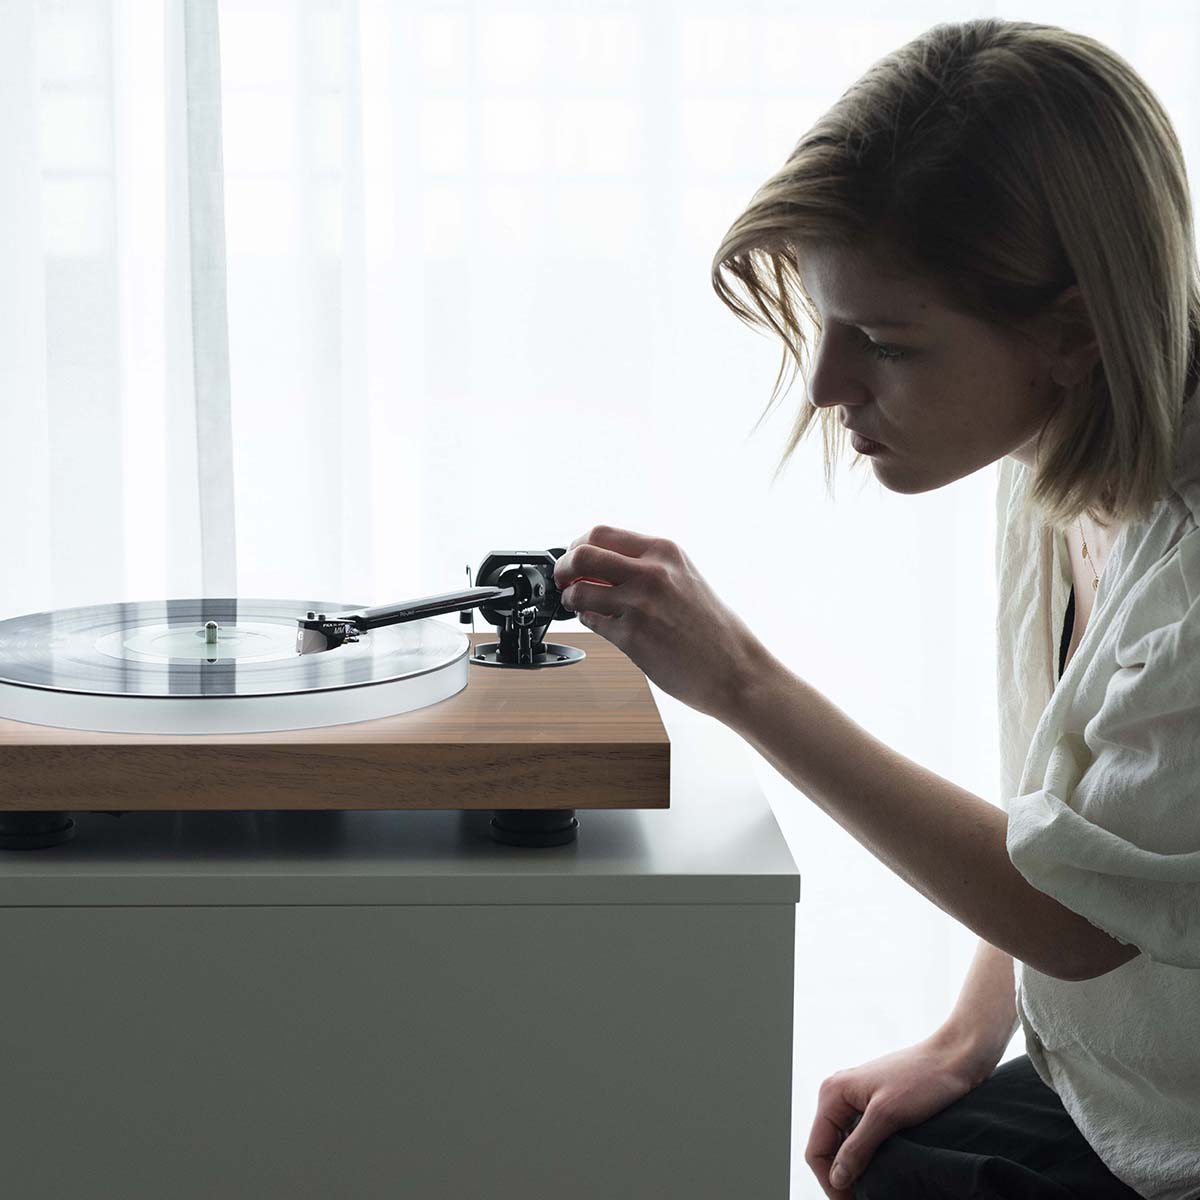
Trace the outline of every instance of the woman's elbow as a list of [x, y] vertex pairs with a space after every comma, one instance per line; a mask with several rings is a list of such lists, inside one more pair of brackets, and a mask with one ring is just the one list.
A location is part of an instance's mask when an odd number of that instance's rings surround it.
[[1103, 940], [1088, 949], [1088, 953], [1075, 955], [1055, 976], [1067, 982], [1081, 982], [1101, 977], [1130, 961], [1141, 953], [1138, 947], [1122, 943], [1104, 933]]

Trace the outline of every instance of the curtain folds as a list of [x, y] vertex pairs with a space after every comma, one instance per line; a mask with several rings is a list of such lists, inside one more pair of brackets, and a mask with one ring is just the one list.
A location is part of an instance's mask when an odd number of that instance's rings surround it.
[[32, 3], [9, 0], [0, 8], [5, 36], [0, 41], [0, 135], [6, 148], [0, 197], [5, 268], [0, 274], [0, 369], [5, 409], [0, 502], [13, 515], [0, 584], [0, 613], [6, 615], [74, 604], [236, 591], [235, 491], [227, 334], [220, 63], [217, 0], [188, 0], [161, 6], [128, 0]]
[[[207, 596], [237, 596], [236, 520], [226, 278], [220, 51], [217, 0], [183, 0], [182, 10], [170, 8], [169, 50], [182, 56], [184, 84], [182, 145], [187, 159], [185, 165], [188, 263], [186, 300], [191, 320], [183, 335], [190, 333], [191, 394], [175, 398], [190, 410], [194, 426], [194, 455], [196, 463], [201, 592]], [[177, 26], [182, 16], [182, 46]]]

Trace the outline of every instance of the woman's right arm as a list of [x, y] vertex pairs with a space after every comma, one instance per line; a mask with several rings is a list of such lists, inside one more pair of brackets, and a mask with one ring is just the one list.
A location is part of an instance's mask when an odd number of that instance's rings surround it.
[[[942, 1025], [924, 1041], [850, 1070], [836, 1072], [821, 1084], [816, 1115], [805, 1156], [827, 1197], [850, 1198], [852, 1185], [865, 1169], [881, 1142], [897, 1130], [914, 1125], [941, 1111], [986, 1080], [997, 1065], [1017, 1027], [1012, 956], [980, 940], [955, 1007]], [[846, 1178], [831, 1179], [834, 1166], [847, 1170]]]
[[935, 1035], [952, 1047], [957, 1046], [959, 1055], [974, 1067], [977, 1076], [976, 1085], [989, 1077], [1006, 1049], [1019, 1024], [1016, 1013], [1014, 972], [1012, 956], [980, 939], [958, 999], [950, 1015]]

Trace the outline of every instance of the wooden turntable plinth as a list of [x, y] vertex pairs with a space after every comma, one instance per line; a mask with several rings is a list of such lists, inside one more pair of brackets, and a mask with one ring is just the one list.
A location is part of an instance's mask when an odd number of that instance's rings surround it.
[[[531, 670], [471, 666], [468, 687], [442, 702], [396, 716], [359, 723], [277, 733], [226, 735], [134, 735], [85, 732], [0, 720], [0, 811], [40, 811], [316, 809], [462, 809], [541, 810], [669, 807], [670, 744], [644, 674], [621, 652], [596, 633], [571, 631], [558, 639], [587, 651], [581, 662]], [[472, 634], [472, 643], [494, 640], [494, 630]]]

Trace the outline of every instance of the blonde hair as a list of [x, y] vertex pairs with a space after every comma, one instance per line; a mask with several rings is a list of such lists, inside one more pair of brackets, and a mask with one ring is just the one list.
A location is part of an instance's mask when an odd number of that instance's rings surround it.
[[[798, 308], [819, 328], [819, 317], [800, 280], [795, 251], [803, 243], [878, 247], [887, 263], [927, 280], [952, 308], [999, 326], [1013, 326], [1046, 311], [1061, 290], [1078, 283], [1100, 355], [1088, 378], [1067, 389], [1039, 433], [1030, 495], [1048, 523], [1062, 529], [1084, 511], [1115, 520], [1142, 519], [1167, 487], [1184, 403], [1200, 374], [1200, 296], [1189, 193], [1182, 151], [1167, 114], [1149, 87], [1125, 60], [1093, 38], [1053, 26], [991, 18], [938, 25], [874, 64], [804, 136], [729, 229], [714, 257], [711, 279], [718, 296], [738, 317], [783, 339], [783, 359], [763, 419], [800, 373], [807, 389], [806, 339]], [[818, 415], [823, 429], [826, 486], [846, 436], [833, 409], [804, 405], [775, 472], [777, 476]]]

